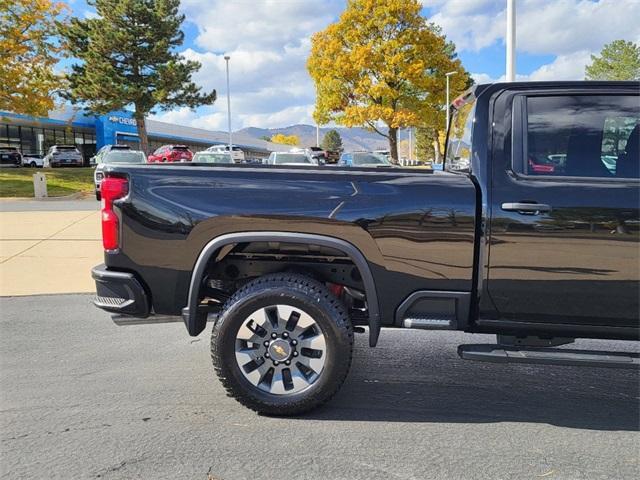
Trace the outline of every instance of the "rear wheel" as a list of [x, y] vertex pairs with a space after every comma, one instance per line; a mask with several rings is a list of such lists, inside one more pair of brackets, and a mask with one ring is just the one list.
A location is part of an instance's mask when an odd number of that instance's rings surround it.
[[338, 391], [345, 379], [351, 363], [353, 340], [353, 330], [343, 306], [324, 285], [303, 275], [285, 274], [273, 274], [256, 279], [243, 287], [228, 301], [212, 332], [211, 350], [215, 371], [229, 394], [244, 405], [260, 413], [271, 415], [296, 415], [312, 409], [327, 401]]
[[31, 168], [35, 168], [37, 167], [37, 163], [35, 161], [31, 161], [29, 164], [29, 165]]

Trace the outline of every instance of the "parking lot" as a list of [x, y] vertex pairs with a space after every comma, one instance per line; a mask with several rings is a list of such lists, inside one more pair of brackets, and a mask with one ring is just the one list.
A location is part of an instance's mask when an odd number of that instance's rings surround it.
[[[367, 348], [365, 335], [358, 335], [353, 366], [346, 384], [331, 403], [305, 417], [289, 419], [260, 417], [229, 398], [213, 375], [209, 357], [207, 333], [191, 339], [181, 324], [123, 327], [113, 325], [107, 314], [91, 307], [89, 294], [12, 297], [0, 298], [0, 399], [2, 440], [0, 476], [13, 479], [130, 478], [213, 479], [379, 479], [503, 479], [544, 478], [559, 479], [638, 478], [639, 428], [639, 373], [621, 370], [486, 364], [463, 361], [456, 356], [456, 345], [465, 342], [492, 342], [492, 337], [445, 332], [383, 331], [378, 348]], [[638, 347], [628, 342], [606, 342], [609, 349], [632, 350]], [[577, 341], [575, 348], [596, 347], [598, 341]]]

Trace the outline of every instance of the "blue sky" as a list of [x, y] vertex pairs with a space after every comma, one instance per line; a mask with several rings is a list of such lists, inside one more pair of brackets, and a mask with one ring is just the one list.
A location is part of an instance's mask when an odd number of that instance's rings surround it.
[[[182, 0], [181, 9], [187, 15], [184, 27], [186, 39], [181, 51], [184, 56], [202, 62], [202, 69], [193, 79], [206, 90], [216, 88], [219, 98], [215, 105], [194, 110], [183, 108], [168, 112], [158, 112], [154, 118], [173, 123], [216, 130], [226, 128], [226, 92], [223, 55], [230, 54], [233, 128], [255, 127], [279, 127], [299, 123], [312, 123], [311, 116], [315, 95], [313, 85], [305, 69], [310, 35], [336, 20], [346, 4], [346, 0]], [[559, 80], [582, 79], [591, 54], [599, 51], [605, 43], [618, 39], [640, 42], [640, 0], [516, 0], [517, 24], [517, 77], [523, 80]], [[497, 81], [504, 75], [505, 61], [504, 37], [506, 0], [422, 0], [424, 16], [440, 25], [448, 38], [456, 44], [458, 53], [465, 67], [478, 82]], [[93, 15], [92, 9], [82, 0], [69, 0], [73, 14], [79, 16]]]

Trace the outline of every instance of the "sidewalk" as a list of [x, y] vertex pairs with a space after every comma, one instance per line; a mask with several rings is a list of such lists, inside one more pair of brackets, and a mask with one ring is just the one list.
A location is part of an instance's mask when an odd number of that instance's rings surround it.
[[87, 292], [95, 292], [95, 286], [90, 274], [90, 268], [103, 261], [100, 227], [100, 211], [1, 211], [0, 216], [0, 296], [11, 296], [43, 294]]

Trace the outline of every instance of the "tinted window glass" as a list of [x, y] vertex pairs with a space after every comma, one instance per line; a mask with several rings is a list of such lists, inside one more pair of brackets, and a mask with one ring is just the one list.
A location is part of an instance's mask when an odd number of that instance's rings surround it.
[[369, 153], [357, 153], [353, 155], [353, 162], [354, 166], [391, 166], [390, 162], [388, 162], [386, 158], [380, 155]]
[[541, 176], [565, 176], [615, 178], [638, 178], [640, 155], [638, 151], [638, 141], [640, 118], [640, 105], [638, 96], [563, 96], [531, 97], [527, 98], [527, 127], [524, 169], [527, 174]]
[[308, 164], [312, 163], [310, 159], [305, 155], [301, 154], [279, 153], [275, 157], [275, 164], [300, 163], [304, 164]]

